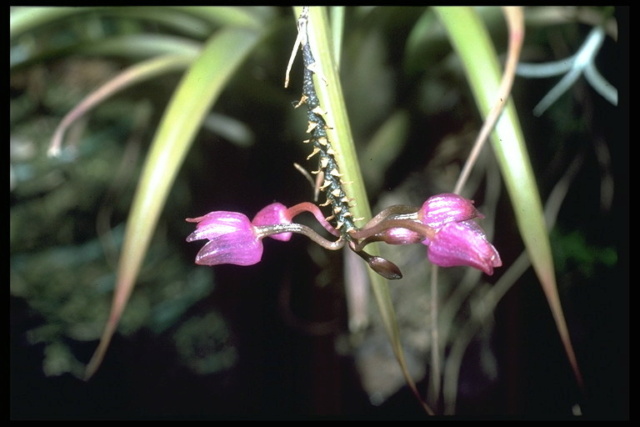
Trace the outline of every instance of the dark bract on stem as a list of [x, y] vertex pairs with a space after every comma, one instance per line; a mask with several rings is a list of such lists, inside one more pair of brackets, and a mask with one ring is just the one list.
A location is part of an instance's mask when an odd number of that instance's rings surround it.
[[369, 254], [363, 250], [357, 250], [353, 247], [349, 247], [368, 264], [372, 270], [389, 280], [398, 280], [403, 277], [399, 268], [392, 262], [380, 256], [374, 256]]

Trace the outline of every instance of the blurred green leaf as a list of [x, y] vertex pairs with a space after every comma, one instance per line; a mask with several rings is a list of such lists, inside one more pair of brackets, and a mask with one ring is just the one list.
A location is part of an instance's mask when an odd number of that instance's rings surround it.
[[153, 78], [161, 74], [185, 68], [193, 61], [194, 57], [187, 55], [168, 55], [155, 58], [138, 63], [124, 71], [84, 98], [73, 110], [69, 112], [61, 122], [53, 136], [49, 151], [50, 155], [58, 155], [64, 134], [71, 125], [90, 110], [101, 103], [106, 99], [136, 83]]
[[397, 158], [406, 144], [410, 123], [409, 114], [405, 111], [401, 110], [396, 112], [387, 119], [379, 128], [360, 155], [360, 162], [363, 166], [363, 171], [365, 180], [368, 186], [368, 191], [372, 194], [378, 193], [383, 183], [385, 173], [391, 165]]
[[[568, 357], [578, 382], [582, 382], [558, 293], [552, 254], [539, 193], [513, 100], [510, 98], [491, 138], [493, 147], [511, 200], [519, 230], [535, 271], [545, 293]], [[472, 91], [479, 109], [484, 117], [488, 114], [496, 100], [502, 74], [494, 47], [481, 19], [474, 9], [466, 7], [437, 7], [436, 11], [447, 29], [452, 43], [462, 62]]]
[[42, 48], [36, 51], [27, 53], [19, 49], [12, 49], [10, 56], [10, 68], [12, 72], [37, 64], [52, 60], [58, 60], [62, 57], [74, 55], [83, 55], [93, 57], [106, 57], [121, 58], [131, 60], [141, 60], [167, 54], [194, 56], [198, 54], [202, 48], [202, 43], [187, 38], [156, 34], [133, 34], [106, 38], [94, 41], [90, 40], [84, 41], [67, 46], [55, 48]]
[[261, 36], [259, 32], [236, 28], [228, 28], [216, 33], [206, 44], [201, 55], [187, 72], [175, 93], [167, 109], [150, 149], [134, 199], [128, 222], [118, 270], [117, 286], [115, 291], [111, 313], [99, 346], [87, 367], [86, 378], [91, 377], [100, 364], [131, 293], [159, 217], [172, 184], [186, 154], [209, 109], [248, 54], [255, 46]]
[[[343, 176], [343, 180], [351, 184], [344, 187], [348, 197], [357, 203], [352, 207], [355, 218], [371, 218], [371, 211], [354, 144], [338, 71], [333, 59], [330, 36], [331, 32], [326, 11], [323, 7], [309, 7], [309, 41], [316, 61], [319, 65], [321, 75], [326, 79], [326, 83], [316, 73], [314, 81], [321, 107], [326, 110], [327, 114], [329, 127], [327, 132], [335, 152], [335, 156]], [[372, 270], [368, 269], [371, 284], [385, 327], [390, 338], [393, 350], [397, 358], [407, 382], [420, 402], [424, 404], [409, 373], [405, 359], [400, 338], [400, 334], [387, 281]], [[379, 256], [379, 248], [370, 245], [370, 253], [375, 256]], [[302, 8], [294, 7], [296, 17], [300, 16]], [[425, 407], [426, 412], [431, 412], [431, 408]]]

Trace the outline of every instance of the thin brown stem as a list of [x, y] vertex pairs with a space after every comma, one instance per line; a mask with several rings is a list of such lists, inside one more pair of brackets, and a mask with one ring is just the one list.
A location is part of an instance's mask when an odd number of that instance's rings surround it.
[[327, 231], [336, 236], [340, 236], [340, 232], [337, 230], [327, 221], [317, 205], [309, 202], [303, 202], [288, 208], [287, 211], [292, 218], [304, 212], [311, 212], [318, 221]]
[[509, 97], [515, 76], [515, 73], [521, 50], [524, 37], [524, 20], [522, 7], [503, 7], [503, 12], [507, 21], [509, 29], [509, 43], [507, 59], [501, 83], [497, 95], [497, 99], [493, 107], [486, 118], [484, 123], [477, 137], [471, 152], [463, 168], [455, 186], [454, 193], [460, 194], [478, 157], [481, 150], [499, 118], [506, 104]]
[[305, 235], [316, 243], [328, 250], [337, 250], [343, 248], [346, 240], [342, 236], [335, 241], [331, 241], [324, 238], [311, 228], [301, 224], [293, 223], [291, 224], [283, 224], [264, 226], [256, 226], [255, 228], [259, 237], [264, 237], [272, 235], [290, 232]]
[[408, 219], [417, 220], [417, 212], [420, 208], [404, 205], [394, 205], [389, 207], [382, 210], [364, 225], [361, 229], [371, 228], [378, 224], [382, 221], [394, 215], [395, 219]]
[[432, 227], [427, 226], [416, 220], [402, 219], [388, 219], [369, 228], [364, 228], [350, 233], [350, 237], [356, 241], [355, 250], [360, 250], [366, 246], [367, 244], [375, 241], [384, 240], [384, 238], [381, 234], [390, 229], [395, 228], [402, 228], [416, 232], [425, 238], [433, 239], [435, 231]]

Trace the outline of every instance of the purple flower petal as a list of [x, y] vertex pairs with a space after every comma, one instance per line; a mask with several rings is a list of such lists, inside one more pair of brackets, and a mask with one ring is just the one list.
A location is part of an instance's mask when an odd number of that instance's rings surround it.
[[237, 232], [219, 236], [206, 243], [196, 256], [196, 264], [212, 266], [222, 264], [232, 264], [244, 266], [252, 265], [258, 263], [261, 259], [263, 251], [262, 241], [256, 237], [242, 233]]
[[489, 275], [493, 275], [493, 269], [502, 265], [499, 254], [493, 245], [488, 242], [482, 229], [474, 221], [465, 221], [461, 222], [450, 222], [440, 229], [430, 243], [428, 250], [428, 257], [431, 262], [442, 267], [461, 266], [470, 266], [480, 270]]
[[453, 193], [445, 193], [430, 197], [422, 206], [418, 213], [418, 217], [423, 224], [433, 228], [442, 228], [446, 223], [465, 221], [478, 217], [483, 217], [476, 209], [471, 201]]
[[189, 235], [186, 240], [190, 242], [203, 239], [209, 240], [199, 252], [196, 257], [196, 263], [202, 265], [234, 264], [246, 266], [255, 264], [261, 260], [263, 249], [262, 241], [257, 235], [248, 217], [240, 213], [224, 211], [215, 211], [197, 218], [188, 218], [187, 221], [197, 223], [196, 230]]
[[253, 227], [247, 216], [241, 213], [224, 211], [214, 211], [197, 218], [187, 218], [187, 222], [197, 222], [196, 230], [189, 235], [186, 240], [189, 242], [204, 239], [212, 239], [217, 237], [223, 235], [240, 231], [244, 233], [254, 234]]

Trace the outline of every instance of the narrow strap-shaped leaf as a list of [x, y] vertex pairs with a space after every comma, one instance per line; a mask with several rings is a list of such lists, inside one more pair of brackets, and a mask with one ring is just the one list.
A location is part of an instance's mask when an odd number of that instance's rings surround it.
[[[514, 104], [510, 98], [501, 117], [498, 121], [491, 140], [512, 204], [520, 233], [548, 302], [567, 355], [579, 385], [582, 385], [582, 380], [564, 316], [557, 288], [553, 258], [544, 219], [542, 204]], [[501, 79], [501, 71], [495, 50], [486, 29], [477, 13], [471, 7], [437, 7], [436, 10], [447, 30], [452, 44], [462, 62], [471, 88], [482, 116], [486, 117], [496, 100]]]
[[71, 56], [99, 57], [103, 58], [110, 57], [120, 58], [130, 61], [138, 61], [143, 59], [154, 58], [164, 55], [188, 55], [194, 57], [200, 53], [203, 43], [182, 37], [160, 34], [142, 33], [140, 34], [128, 34], [97, 40], [86, 40], [69, 46], [48, 48], [29, 53], [21, 52], [15, 55], [10, 54], [10, 69], [12, 73], [43, 62], [58, 60], [62, 57]]
[[86, 378], [91, 377], [99, 366], [108, 347], [111, 338], [115, 332], [120, 318], [132, 291], [158, 220], [171, 186], [191, 144], [207, 113], [237, 69], [259, 39], [259, 33], [245, 29], [229, 28], [217, 32], [205, 45], [200, 56], [189, 69], [181, 82], [168, 106], [150, 149], [134, 199], [132, 208], [130, 212], [117, 274], [117, 282], [110, 315], [100, 343], [87, 368]]
[[152, 78], [163, 73], [167, 73], [179, 69], [186, 68], [193, 60], [195, 56], [185, 55], [167, 55], [140, 62], [128, 68], [107, 82], [99, 88], [87, 96], [68, 113], [65, 116], [57, 127], [51, 142], [48, 154], [54, 156], [59, 154], [64, 135], [68, 128], [92, 109], [117, 93], [135, 84]]
[[[335, 158], [338, 163], [345, 182], [350, 182], [345, 187], [348, 196], [357, 202], [353, 208], [354, 217], [371, 218], [371, 212], [354, 144], [340, 80], [332, 53], [333, 49], [329, 35], [331, 32], [327, 17], [327, 13], [324, 7], [309, 7], [309, 41], [318, 65], [319, 72], [326, 80], [326, 85], [322, 78], [317, 78], [315, 86], [322, 107], [327, 113], [327, 120], [330, 127], [327, 132], [335, 152]], [[404, 356], [398, 327], [387, 280], [371, 270], [369, 274], [372, 287], [380, 312], [383, 323], [390, 338], [393, 350], [399, 363], [406, 381], [427, 412], [433, 414], [432, 410], [423, 402], [409, 373]], [[372, 247], [370, 251], [371, 255], [379, 255], [378, 248]], [[302, 7], [295, 7], [295, 16], [298, 17], [302, 11]]]
[[[186, 15], [214, 25], [250, 28], [256, 30], [260, 28], [262, 22], [257, 15], [266, 15], [271, 13], [270, 9], [247, 8], [231, 6], [173, 6], [169, 7], [125, 6], [110, 7], [102, 6], [64, 7], [17, 7], [12, 9], [10, 15], [10, 39], [61, 20], [79, 17], [83, 15], [94, 13], [104, 16], [126, 16], [153, 21], [172, 26], [174, 30], [180, 32], [185, 24], [190, 24], [184, 21]], [[165, 17], [171, 12], [174, 16], [173, 22]], [[198, 30], [193, 22], [193, 31]]]

